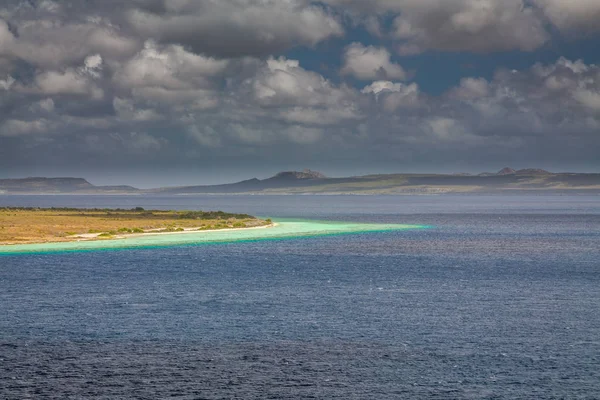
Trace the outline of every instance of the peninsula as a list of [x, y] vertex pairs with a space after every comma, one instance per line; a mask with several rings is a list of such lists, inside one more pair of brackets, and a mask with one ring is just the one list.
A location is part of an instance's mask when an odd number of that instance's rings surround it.
[[218, 211], [181, 211], [145, 210], [140, 207], [128, 210], [120, 209], [32, 208], [0, 207], [0, 245], [59, 242], [118, 239], [130, 236], [205, 231], [267, 227], [272, 225], [271, 219], [264, 220], [245, 214], [235, 214]]
[[[24, 254], [37, 254], [61, 252], [97, 251], [131, 249], [137, 249], [179, 246], [192, 246], [253, 241], [262, 241], [292, 239], [311, 238], [338, 235], [376, 233], [425, 229], [431, 226], [381, 223], [364, 223], [308, 220], [286, 219], [278, 219], [277, 223], [254, 227], [198, 231], [181, 231], [158, 233], [131, 234], [121, 237], [116, 236], [102, 240], [57, 241], [40, 243], [29, 243], [9, 245], [0, 245], [0, 256]], [[267, 226], [269, 229], [259, 229]]]

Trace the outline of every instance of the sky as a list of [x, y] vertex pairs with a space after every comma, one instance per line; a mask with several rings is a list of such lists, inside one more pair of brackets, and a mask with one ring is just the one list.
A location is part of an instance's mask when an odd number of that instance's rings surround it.
[[600, 0], [223, 0], [5, 0], [0, 3], [0, 178], [39, 176], [78, 176], [97, 184], [129, 184], [140, 187], [231, 182], [254, 177], [265, 178], [281, 170], [316, 169], [332, 177], [375, 173], [434, 172], [444, 173], [496, 171], [506, 166], [517, 168], [543, 168], [555, 171], [600, 172]]

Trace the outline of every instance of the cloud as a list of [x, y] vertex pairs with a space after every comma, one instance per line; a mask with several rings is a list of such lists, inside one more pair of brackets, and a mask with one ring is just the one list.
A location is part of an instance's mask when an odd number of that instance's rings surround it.
[[289, 142], [294, 144], [307, 145], [311, 145], [321, 140], [324, 134], [323, 130], [319, 128], [307, 127], [303, 125], [291, 125], [287, 126], [276, 123], [265, 129], [265, 126], [250, 126], [237, 123], [230, 123], [226, 129], [230, 137], [240, 141], [247, 145], [254, 146], [271, 146], [279, 142]]
[[578, 101], [583, 105], [594, 111], [600, 111], [600, 90], [595, 91], [584, 89], [577, 89], [573, 94], [574, 99]]
[[460, 142], [461, 145], [467, 145], [467, 139], [474, 137], [461, 122], [452, 118], [444, 117], [433, 117], [425, 120], [423, 124], [425, 133], [431, 135], [431, 139], [435, 142], [444, 142], [453, 141]]
[[396, 79], [403, 80], [407, 78], [407, 74], [401, 66], [391, 61], [391, 55], [386, 48], [379, 48], [372, 46], [367, 47], [359, 43], [353, 43], [345, 49], [343, 57], [344, 61], [341, 71], [341, 75], [351, 75], [361, 80], [390, 79]]
[[420, 106], [424, 103], [418, 85], [414, 83], [407, 85], [400, 83], [396, 83], [389, 81], [376, 81], [362, 89], [361, 93], [374, 95], [377, 101], [383, 105], [384, 111], [393, 112], [400, 108], [415, 108]]
[[213, 127], [209, 126], [199, 126], [199, 124], [195, 124], [187, 126], [187, 132], [188, 136], [195, 140], [199, 144], [203, 147], [217, 147], [221, 145], [221, 139], [217, 131]]
[[584, 33], [589, 32], [600, 31], [600, 25], [598, 22], [600, 19], [600, 2], [593, 0], [534, 0], [535, 4], [542, 8], [545, 15], [557, 28], [564, 32], [571, 34], [582, 32]]
[[46, 119], [29, 120], [9, 119], [4, 122], [0, 127], [0, 136], [16, 136], [25, 135], [44, 134], [53, 128], [53, 123]]
[[54, 106], [54, 101], [50, 98], [49, 98], [39, 101], [39, 105], [41, 109], [47, 112], [51, 112], [54, 110], [55, 104]]
[[[540, 0], [326, 0], [318, 2], [307, 0], [155, 0], [63, 2], [46, 0], [31, 2], [12, 1], [0, 7], [0, 101], [1, 171], [32, 159], [50, 163], [60, 160], [73, 164], [91, 154], [107, 166], [130, 158], [133, 162], [204, 166], [241, 160], [241, 164], [314, 160], [328, 162], [392, 163], [467, 160], [551, 159], [572, 160], [598, 165], [600, 110], [600, 68], [588, 61], [563, 59], [518, 70], [499, 68], [493, 76], [481, 77], [469, 70], [450, 71], [442, 64], [433, 66], [424, 64], [450, 55], [399, 57], [394, 53], [415, 54], [426, 52], [462, 52], [530, 51], [538, 49], [557, 35], [595, 35], [596, 2]], [[439, 94], [431, 94], [439, 81], [460, 72], [456, 85]], [[353, 42], [358, 24], [377, 37], [361, 38], [365, 44]], [[417, 66], [418, 80], [410, 83], [407, 65]], [[344, 39], [346, 27], [353, 35]]]
[[456, 97], [467, 100], [473, 100], [478, 98], [485, 97], [489, 94], [489, 84], [487, 80], [482, 78], [477, 78], [470, 77], [461, 79], [459, 87], [453, 89], [453, 93]]
[[350, 10], [372, 32], [382, 34], [380, 21], [394, 17], [393, 25], [389, 35], [397, 41], [398, 51], [402, 54], [415, 54], [430, 50], [453, 51], [464, 51], [480, 53], [515, 50], [530, 51], [537, 49], [550, 39], [538, 9], [521, 0], [375, 0], [367, 2], [359, 0], [324, 0], [329, 4], [341, 9]]
[[356, 108], [351, 106], [349, 107], [341, 107], [325, 109], [295, 107], [280, 111], [280, 117], [284, 120], [293, 123], [300, 123], [310, 125], [334, 125], [345, 121], [361, 119], [361, 116]]
[[112, 133], [110, 137], [121, 144], [127, 151], [141, 153], [155, 152], [161, 149], [167, 142], [165, 138], [157, 138], [145, 132], [131, 132], [127, 134]]
[[162, 117], [156, 110], [150, 109], [143, 109], [137, 108], [132, 100], [128, 99], [124, 99], [116, 97], [113, 101], [113, 106], [117, 115], [121, 120], [128, 121], [151, 121], [161, 119]]
[[0, 89], [7, 91], [8, 90], [12, 87], [15, 82], [15, 80], [12, 76], [8, 75], [5, 79], [0, 80]]
[[7, 22], [0, 18], [0, 54], [6, 55], [9, 51], [13, 44], [15, 38], [9, 29]]
[[66, 65], [80, 64], [88, 55], [97, 54], [105, 58], [116, 59], [121, 59], [133, 54], [137, 49], [140, 42], [136, 39], [122, 35], [117, 29], [102, 22], [95, 22], [75, 23], [58, 21], [53, 19], [45, 20], [34, 20], [16, 21], [15, 26], [17, 36], [8, 30], [6, 22], [0, 21], [0, 56], [4, 56], [25, 61], [33, 65], [48, 68], [60, 68]]
[[303, 69], [299, 64], [299, 60], [292, 60], [281, 57], [277, 59], [271, 57], [259, 68], [255, 76], [242, 82], [240, 98], [248, 97], [248, 101], [270, 110], [270, 114], [284, 120], [295, 123], [299, 122], [309, 124], [324, 125], [338, 123], [343, 120], [359, 118], [354, 90], [344, 86], [336, 86], [319, 74]]
[[485, 53], [495, 51], [505, 51], [512, 50], [531, 51], [543, 45], [549, 38], [544, 26], [532, 8], [525, 6], [521, 0], [451, 0], [422, 2], [408, 1], [400, 14], [394, 21], [394, 35], [400, 42], [399, 51], [412, 53], [431, 49], [447, 51], [465, 51]]
[[124, 91], [124, 95], [133, 97], [136, 101], [148, 105], [191, 110], [201, 110], [213, 108], [218, 105], [220, 95], [217, 90], [222, 82], [225, 72], [231, 63], [227, 60], [220, 60], [202, 55], [197, 55], [187, 51], [181, 45], [171, 45], [161, 46], [151, 41], [147, 41], [142, 50], [133, 57], [115, 68], [113, 80], [117, 88]]
[[271, 54], [298, 45], [312, 46], [331, 37], [341, 36], [344, 32], [340, 23], [322, 7], [310, 5], [303, 1], [287, 0], [238, 0], [224, 1], [220, 0], [194, 1], [166, 0], [158, 6], [156, 2], [141, 2], [143, 7], [129, 11], [128, 21], [142, 36], [155, 39], [164, 43], [177, 43], [190, 47], [194, 52], [226, 57], [249, 55], [260, 56]]
[[537, 64], [527, 70], [520, 71], [499, 70], [491, 82], [475, 78], [463, 79], [458, 87], [448, 92], [448, 101], [460, 101], [468, 108], [457, 107], [454, 116], [458, 110], [463, 114], [463, 118], [471, 123], [481, 135], [495, 134], [529, 136], [546, 136], [546, 140], [570, 137], [575, 134], [587, 137], [593, 132], [581, 122], [594, 117], [595, 112], [600, 111], [600, 83], [598, 79], [600, 68], [594, 65], [588, 65], [580, 61], [572, 61], [561, 58], [552, 64]]
[[600, 31], [600, 2], [593, 0], [439, 0], [375, 0], [367, 2], [359, 0], [324, 0], [327, 4], [350, 13], [354, 18], [365, 26], [368, 31], [377, 36], [385, 36], [383, 20], [395, 15], [391, 36], [397, 39], [399, 52], [403, 54], [415, 54], [430, 50], [453, 51], [465, 51], [483, 53], [514, 50], [533, 51], [548, 42], [551, 38], [550, 31], [554, 28], [571, 37]]
[[33, 78], [33, 82], [27, 85], [21, 84], [15, 85], [14, 90], [19, 92], [36, 94], [45, 96], [52, 95], [56, 96], [67, 95], [86, 96], [92, 99], [98, 100], [104, 98], [104, 91], [95, 80], [101, 76], [102, 70], [102, 59], [98, 54], [85, 58], [83, 65], [77, 68], [66, 68], [61, 71], [50, 70], [38, 72]]
[[122, 87], [136, 88], [143, 87], [159, 87], [174, 90], [184, 90], [189, 89], [191, 85], [199, 87], [209, 87], [213, 84], [209, 78], [217, 76], [223, 72], [228, 64], [228, 60], [219, 60], [201, 55], [197, 55], [186, 51], [181, 45], [157, 46], [152, 40], [145, 43], [143, 49], [132, 58], [123, 63], [116, 71], [114, 79], [116, 83]]
[[310, 128], [303, 126], [297, 125], [293, 125], [286, 129], [285, 133], [290, 139], [292, 141], [299, 144], [313, 144], [319, 141], [322, 137], [325, 132], [321, 129]]

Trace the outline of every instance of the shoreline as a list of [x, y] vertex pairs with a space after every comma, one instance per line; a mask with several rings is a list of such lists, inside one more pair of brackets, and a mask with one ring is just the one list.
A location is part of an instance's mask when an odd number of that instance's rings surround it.
[[251, 227], [229, 228], [218, 229], [202, 230], [195, 228], [186, 228], [182, 231], [162, 232], [153, 232], [135, 233], [127, 235], [117, 235], [110, 239], [124, 239], [136, 237], [142, 237], [152, 235], [166, 235], [181, 234], [202, 233], [229, 231], [248, 230], [270, 228], [272, 228], [278, 225], [277, 223], [273, 223], [268, 225], [255, 226]]
[[101, 233], [85, 234], [74, 235], [66, 238], [67, 240], [56, 241], [50, 240], [15, 243], [4, 243], [0, 242], [0, 249], [11, 246], [45, 244], [75, 243], [86, 242], [97, 242], [115, 240], [126, 240], [132, 238], [138, 238], [150, 236], [177, 235], [199, 233], [210, 233], [228, 231], [242, 231], [269, 228], [274, 228], [280, 224], [274, 223], [273, 224], [249, 227], [231, 228], [200, 230], [199, 227], [186, 228], [182, 231], [159, 232], [159, 231], [154, 232], [150, 231], [142, 233], [122, 234], [116, 235], [109, 237], [100, 237]]
[[368, 223], [333, 221], [303, 220], [281, 220], [269, 225], [246, 228], [236, 228], [212, 230], [209, 234], [202, 234], [208, 231], [186, 231], [139, 234], [135, 234], [121, 239], [109, 238], [102, 240], [86, 240], [30, 244], [0, 245], [0, 256], [22, 254], [36, 254], [61, 252], [97, 251], [142, 248], [161, 248], [175, 246], [193, 246], [209, 244], [228, 243], [263, 240], [277, 240], [281, 239], [319, 237], [334, 235], [414, 230], [432, 228], [426, 225], [418, 225], [375, 223]]

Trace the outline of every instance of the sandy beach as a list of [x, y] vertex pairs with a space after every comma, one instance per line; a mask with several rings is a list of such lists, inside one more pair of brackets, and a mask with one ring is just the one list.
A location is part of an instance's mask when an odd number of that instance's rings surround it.
[[137, 237], [152, 236], [175, 235], [198, 233], [207, 233], [223, 231], [231, 231], [248, 230], [272, 228], [279, 224], [273, 223], [272, 224], [260, 226], [240, 228], [208, 229], [204, 230], [199, 227], [185, 228], [181, 231], [160, 232], [160, 229], [155, 229], [142, 233], [123, 234], [115, 235], [107, 239], [99, 237], [101, 234], [99, 233], [75, 235], [68, 237], [74, 239], [70, 241], [95, 240], [109, 240], [133, 238]]
[[395, 231], [426, 228], [426, 226], [397, 224], [363, 223], [305, 220], [281, 220], [269, 225], [255, 227], [212, 230], [194, 230], [170, 232], [154, 232], [123, 235], [119, 237], [81, 239], [73, 241], [50, 242], [30, 244], [0, 245], [0, 255], [6, 255], [22, 253], [37, 253], [83, 251], [118, 249], [166, 247], [184, 245], [196, 245], [216, 243], [229, 243], [249, 241], [322, 236], [344, 234], [375, 232]]

